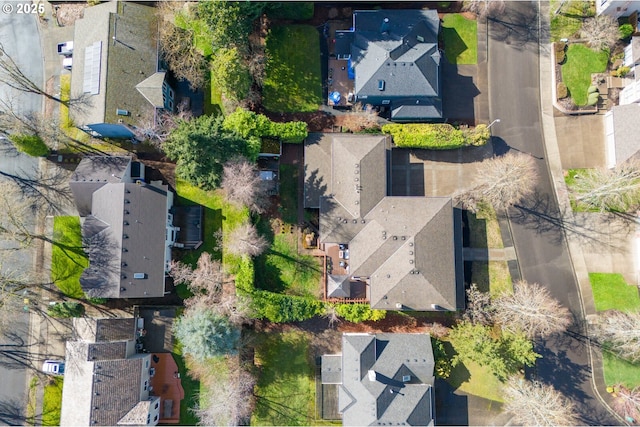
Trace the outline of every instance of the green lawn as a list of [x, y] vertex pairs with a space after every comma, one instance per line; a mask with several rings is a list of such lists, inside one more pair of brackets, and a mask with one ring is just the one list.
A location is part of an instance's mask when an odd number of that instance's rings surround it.
[[477, 285], [479, 290], [486, 292], [489, 291], [492, 297], [496, 297], [504, 293], [513, 293], [513, 286], [507, 261], [474, 261], [472, 264], [472, 281]]
[[[582, 24], [584, 18], [595, 16], [595, 8], [592, 2], [588, 1], [574, 1], [550, 0], [550, 23], [551, 41], [558, 41], [563, 38], [572, 38], [576, 36]], [[555, 12], [563, 1], [565, 2], [557, 15]]]
[[200, 382], [194, 379], [189, 375], [185, 361], [183, 357], [180, 343], [174, 340], [174, 346], [172, 354], [180, 372], [181, 384], [184, 390], [184, 398], [180, 403], [180, 425], [192, 426], [197, 424], [199, 420], [190, 409], [196, 407], [198, 402], [200, 390]]
[[80, 222], [79, 217], [71, 216], [56, 216], [54, 219], [53, 236], [54, 244], [52, 245], [51, 266], [51, 279], [62, 292], [66, 295], [75, 298], [82, 298], [84, 294], [80, 285], [79, 279], [82, 272], [89, 264], [88, 259], [82, 248], [82, 240]]
[[618, 274], [600, 273], [590, 273], [589, 276], [595, 302], [596, 310], [601, 311], [612, 309], [623, 311], [634, 311], [640, 309], [640, 299], [637, 287], [626, 283], [622, 275]]
[[220, 251], [216, 250], [216, 242], [213, 236], [215, 232], [222, 228], [224, 233], [233, 229], [249, 218], [249, 213], [247, 209], [239, 209], [232, 205], [226, 202], [223, 194], [220, 190], [212, 191], [205, 191], [180, 179], [176, 179], [176, 191], [178, 195], [178, 204], [185, 205], [192, 205], [199, 204], [204, 207], [204, 224], [203, 233], [204, 243], [197, 251], [185, 251], [182, 261], [194, 265], [202, 252], [209, 252], [216, 258], [225, 260], [224, 255]]
[[255, 362], [259, 369], [258, 381], [254, 393], [256, 397], [256, 406], [251, 421], [251, 425], [277, 426], [300, 426], [315, 425], [317, 421], [315, 417], [315, 367], [309, 352], [309, 345], [307, 337], [300, 332], [262, 334], [256, 338], [255, 357]]
[[460, 14], [446, 14], [443, 19], [442, 26], [442, 35], [444, 42], [446, 59], [452, 64], [477, 64], [477, 21], [468, 19]]
[[630, 389], [640, 386], [640, 365], [635, 365], [617, 357], [615, 355], [608, 352], [603, 352], [603, 360], [605, 380], [606, 386], [612, 386], [620, 383]]
[[570, 44], [567, 50], [566, 57], [566, 62], [561, 66], [562, 74], [562, 78], [568, 89], [571, 97], [577, 106], [583, 106], [587, 104], [587, 91], [591, 83], [591, 74], [604, 72], [607, 65], [609, 53], [606, 51], [601, 51], [597, 52], [582, 44]]
[[[499, 379], [492, 374], [489, 368], [483, 367], [471, 361], [460, 363], [452, 369], [450, 377], [445, 380], [455, 389], [466, 393], [487, 399], [491, 401], [503, 402], [503, 398], [501, 394], [502, 384]], [[455, 348], [447, 341], [445, 341], [445, 348], [449, 356], [452, 357], [456, 354]]]
[[294, 295], [318, 297], [320, 290], [320, 279], [322, 270], [317, 258], [309, 255], [302, 255], [298, 253], [297, 233], [281, 233], [274, 236], [272, 245], [264, 254], [257, 258], [255, 263], [256, 275], [256, 286], [262, 289]]
[[280, 171], [280, 204], [279, 208], [283, 221], [290, 224], [297, 224], [298, 222], [297, 216], [298, 196], [298, 167], [295, 165], [280, 164], [279, 173]]
[[52, 377], [47, 379], [49, 383], [45, 385], [43, 398], [42, 421], [42, 426], [56, 426], [60, 425], [60, 418], [62, 399], [63, 377]]
[[267, 110], [275, 112], [301, 112], [316, 111], [322, 102], [322, 89], [320, 59], [319, 34], [314, 27], [305, 25], [274, 26], [267, 37], [266, 42], [267, 61], [263, 89], [263, 105]]

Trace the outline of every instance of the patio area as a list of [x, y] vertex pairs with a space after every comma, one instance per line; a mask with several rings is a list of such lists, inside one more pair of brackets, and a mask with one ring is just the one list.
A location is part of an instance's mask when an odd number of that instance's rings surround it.
[[364, 303], [368, 302], [368, 297], [367, 293], [368, 285], [368, 278], [359, 278], [355, 281], [353, 277], [350, 277], [349, 252], [348, 246], [336, 244], [321, 244], [320, 250], [325, 254], [325, 264], [324, 269], [325, 273], [323, 283], [325, 300], [334, 300], [342, 302], [351, 302]]
[[[333, 106], [351, 106], [353, 102], [349, 102], [350, 94], [353, 98], [354, 88], [354, 79], [349, 79], [348, 72], [348, 60], [329, 59], [328, 78], [328, 88], [329, 98], [327, 101], [328, 105]], [[340, 97], [339, 101], [336, 103], [331, 94], [335, 92], [339, 93]]]
[[170, 353], [154, 353], [152, 356], [152, 362], [151, 366], [155, 371], [150, 381], [153, 394], [160, 397], [162, 406], [160, 413], [160, 423], [176, 424], [180, 422], [180, 404], [184, 397], [184, 390], [182, 386], [177, 364]]

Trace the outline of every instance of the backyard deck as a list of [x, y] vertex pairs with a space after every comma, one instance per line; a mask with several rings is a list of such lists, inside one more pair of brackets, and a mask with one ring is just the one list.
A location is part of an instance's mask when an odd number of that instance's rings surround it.
[[177, 364], [170, 353], [154, 353], [152, 356], [152, 363], [151, 367], [156, 371], [150, 381], [154, 395], [160, 396], [162, 407], [159, 422], [162, 423], [176, 424], [180, 422], [180, 403], [184, 398], [184, 390], [182, 386]]

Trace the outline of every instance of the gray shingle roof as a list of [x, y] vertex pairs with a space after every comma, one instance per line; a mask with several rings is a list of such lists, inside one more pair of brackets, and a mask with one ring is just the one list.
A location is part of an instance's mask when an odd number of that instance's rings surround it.
[[[83, 226], [83, 237], [86, 242], [90, 265], [81, 275], [81, 285], [87, 294], [97, 297], [116, 298], [160, 297], [164, 295], [165, 273], [165, 241], [167, 221], [167, 186], [157, 187], [153, 185], [126, 183], [108, 183], [93, 194], [92, 215], [87, 224], [94, 225], [97, 219], [108, 225], [97, 234], [91, 234], [98, 228], [94, 226]], [[144, 274], [144, 278], [133, 278], [136, 273]]]
[[342, 355], [323, 356], [322, 361], [323, 383], [326, 377], [330, 383], [335, 383], [337, 368], [337, 357], [341, 359], [342, 384], [339, 389], [339, 409], [343, 416], [343, 425], [398, 425], [402, 424], [415, 425], [428, 425], [434, 422], [434, 408], [433, 377], [434, 361], [430, 338], [428, 334], [343, 334], [342, 345]]
[[[436, 10], [367, 10], [354, 12], [354, 32], [351, 47], [351, 58], [355, 73], [355, 88], [356, 98], [362, 102], [375, 105], [388, 104], [394, 112], [391, 119], [404, 120], [437, 119], [442, 117], [440, 66], [441, 55], [438, 46], [439, 19]], [[415, 106], [417, 103], [426, 107], [401, 110], [400, 106]], [[383, 81], [384, 89], [380, 90], [379, 81]], [[349, 38], [343, 36], [342, 45]]]
[[157, 108], [164, 108], [165, 103], [164, 100], [162, 88], [166, 72], [157, 72], [152, 75], [140, 83], [136, 85], [136, 89], [147, 99], [147, 101]]
[[615, 148], [616, 164], [621, 164], [633, 157], [640, 149], [640, 139], [638, 136], [638, 124], [640, 121], [640, 106], [636, 104], [614, 106], [611, 111], [613, 118], [613, 126], [615, 142]]
[[[350, 251], [350, 275], [370, 278], [369, 299], [372, 308], [389, 310], [404, 309], [420, 311], [442, 309], [455, 310], [461, 307], [464, 299], [461, 295], [461, 261], [455, 239], [457, 235], [451, 199], [446, 197], [386, 197], [387, 186], [386, 181], [388, 149], [386, 140], [379, 136], [325, 134], [311, 136], [305, 143], [305, 207], [314, 207], [313, 197], [320, 197], [320, 242], [348, 244]], [[328, 296], [345, 297], [345, 291], [336, 280], [328, 277]], [[320, 192], [317, 183], [326, 181]]]
[[92, 340], [66, 341], [66, 367], [61, 416], [61, 425], [93, 425], [110, 426], [115, 425], [142, 401], [149, 399], [149, 391], [144, 389], [143, 381], [148, 381], [148, 369], [150, 365], [150, 354], [133, 354], [134, 334], [125, 334], [135, 320], [131, 319], [110, 319], [100, 325], [99, 321], [87, 321], [83, 319], [74, 319], [74, 326], [79, 339], [88, 338], [95, 334], [102, 339], [116, 338], [129, 335], [129, 340], [120, 340], [96, 342]]
[[[130, 2], [109, 1], [86, 9], [83, 18], [76, 21], [74, 36], [74, 58], [72, 72], [71, 93], [75, 96], [83, 93], [85, 60], [86, 50], [96, 42], [101, 42], [99, 94], [89, 95], [89, 107], [80, 109], [72, 109], [71, 113], [75, 123], [80, 126], [96, 123], [116, 123], [120, 119], [127, 124], [133, 124], [139, 116], [152, 112], [154, 108], [139, 91], [135, 90], [135, 86], [154, 74], [157, 70], [158, 61], [157, 48], [157, 24], [154, 7]], [[118, 116], [115, 109], [122, 109], [130, 112], [130, 116]]]
[[76, 168], [71, 177], [69, 183], [80, 216], [88, 216], [91, 212], [91, 205], [93, 193], [105, 184], [110, 182], [115, 183], [129, 180], [132, 158], [128, 156], [88, 156], [83, 158]]

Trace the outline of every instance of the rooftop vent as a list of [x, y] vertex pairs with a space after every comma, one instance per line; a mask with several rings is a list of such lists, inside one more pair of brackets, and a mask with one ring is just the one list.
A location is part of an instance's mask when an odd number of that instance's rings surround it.
[[397, 309], [401, 309], [403, 308], [403, 304], [401, 303], [396, 303], [396, 307]]
[[417, 41], [421, 43], [424, 43], [425, 41], [424, 37], [420, 36], [422, 35], [417, 35], [416, 38]]
[[387, 17], [385, 17], [382, 22], [380, 28], [380, 33], [385, 34], [387, 34], [389, 30], [389, 18]]
[[402, 377], [402, 381], [405, 382], [407, 382], [411, 381], [411, 376], [409, 375], [403, 375]]
[[[385, 81], [383, 80], [378, 80], [378, 90], [380, 91], [384, 91], [385, 89]], [[394, 65], [396, 65], [395, 62]]]

